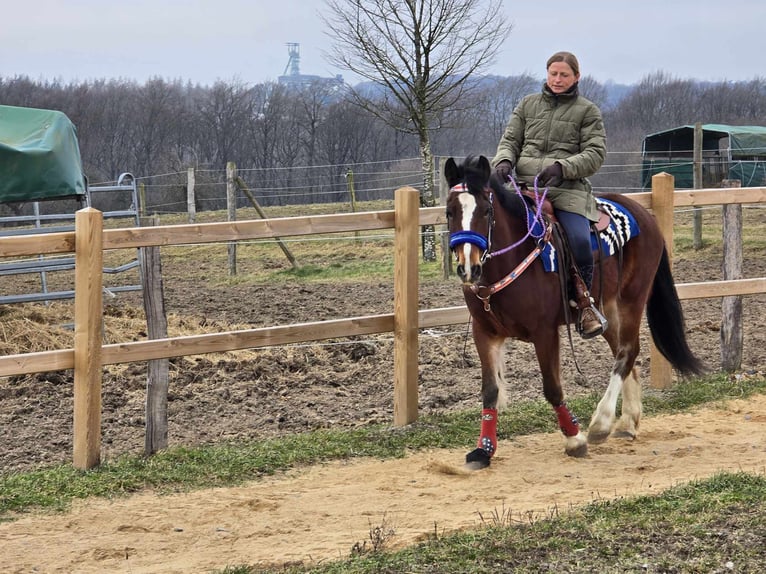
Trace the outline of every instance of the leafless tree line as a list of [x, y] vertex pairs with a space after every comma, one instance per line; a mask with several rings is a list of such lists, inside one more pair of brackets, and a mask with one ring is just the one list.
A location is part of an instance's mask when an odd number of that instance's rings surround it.
[[[346, 200], [349, 171], [353, 172], [358, 200], [392, 196], [385, 173], [402, 169], [401, 160], [418, 158], [418, 138], [389, 126], [345, 97], [342, 89], [318, 81], [298, 89], [272, 82], [250, 85], [237, 81], [201, 86], [179, 80], [152, 79], [144, 83], [121, 79], [80, 82], [36, 81], [24, 77], [0, 78], [0, 104], [62, 110], [76, 124], [85, 171], [91, 182], [110, 181], [126, 170], [145, 181], [153, 203], [185, 205], [186, 169], [198, 169], [197, 181], [203, 190], [209, 184], [208, 196], [200, 195], [200, 209], [221, 208], [214, 200], [226, 195], [219, 187], [227, 161], [236, 163], [263, 204]], [[660, 71], [629, 87], [622, 86], [623, 95], [615, 101], [616, 88], [585, 76], [581, 82], [581, 92], [603, 108], [608, 136], [609, 163], [594, 180], [596, 187], [638, 188], [641, 143], [645, 135], [677, 126], [696, 122], [762, 126], [766, 120], [766, 77], [740, 82], [702, 82], [678, 79]], [[513, 108], [523, 96], [539, 89], [543, 79], [526, 75], [509, 77], [482, 77], [468, 99], [444, 112], [433, 127], [432, 142], [435, 156], [460, 156], [479, 153], [491, 155]]]

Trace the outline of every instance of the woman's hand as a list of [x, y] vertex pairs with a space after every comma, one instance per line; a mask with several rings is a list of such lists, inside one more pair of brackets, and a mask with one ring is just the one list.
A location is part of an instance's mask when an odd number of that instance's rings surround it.
[[563, 183], [563, 172], [561, 164], [556, 162], [551, 165], [543, 169], [538, 175], [538, 185], [545, 187], [557, 187]]
[[509, 181], [510, 175], [513, 168], [513, 164], [508, 160], [501, 160], [495, 167], [495, 172], [497, 176], [501, 181], [505, 182]]

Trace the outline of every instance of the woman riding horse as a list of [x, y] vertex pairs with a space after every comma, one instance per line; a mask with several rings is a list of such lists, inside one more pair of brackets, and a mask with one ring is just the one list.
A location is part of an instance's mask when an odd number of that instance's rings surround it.
[[[568, 324], [569, 314], [565, 283], [550, 265], [555, 257], [549, 257], [548, 222], [543, 218], [540, 195], [532, 206], [520, 192], [511, 193], [493, 173], [488, 158], [467, 158], [460, 167], [452, 157], [445, 162], [444, 175], [450, 189], [445, 207], [451, 248], [457, 260], [457, 273], [462, 281], [465, 300], [471, 315], [473, 338], [481, 362], [482, 424], [477, 448], [465, 457], [471, 466], [486, 467], [497, 448], [497, 410], [503, 399], [504, 343], [508, 337], [533, 343], [541, 373], [544, 396], [554, 409], [565, 438], [565, 451], [572, 456], [585, 456], [588, 443], [604, 442], [610, 434], [633, 438], [637, 435], [642, 410], [641, 387], [634, 365], [639, 352], [639, 334], [644, 308], [653, 341], [660, 352], [682, 375], [702, 374], [704, 366], [691, 352], [686, 342], [683, 312], [673, 282], [667, 251], [660, 230], [650, 212], [622, 194], [600, 194], [599, 201], [608, 205], [626, 235], [610, 235], [613, 252], [605, 252], [598, 268], [600, 293], [610, 327], [603, 335], [615, 357], [608, 386], [591, 419], [587, 440], [565, 402], [560, 377], [560, 326]], [[622, 393], [622, 414], [615, 426], [617, 401]]]
[[535, 184], [549, 188], [548, 197], [553, 205], [556, 218], [565, 232], [576, 266], [572, 274], [571, 305], [579, 310], [578, 330], [583, 338], [592, 338], [602, 333], [607, 327], [607, 321], [595, 306], [590, 294], [593, 274], [593, 259], [590, 240], [590, 222], [598, 222], [598, 213], [588, 177], [596, 173], [603, 163], [606, 155], [606, 136], [601, 113], [598, 107], [577, 92], [580, 75], [578, 59], [570, 52], [557, 52], [547, 60], [547, 80], [540, 93], [526, 96], [515, 109], [501, 138], [492, 164], [502, 181], [508, 181], [514, 166], [517, 180], [531, 188]]

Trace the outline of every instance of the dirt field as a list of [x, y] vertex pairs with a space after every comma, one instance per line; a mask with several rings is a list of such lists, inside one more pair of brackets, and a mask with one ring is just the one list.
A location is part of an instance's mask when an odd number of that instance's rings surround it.
[[[268, 479], [244, 487], [156, 499], [149, 493], [114, 502], [89, 501], [65, 516], [26, 519], [0, 526], [0, 570], [15, 572], [47, 571], [184, 572], [223, 567], [228, 563], [331, 559], [346, 556], [354, 543], [366, 540], [370, 528], [390, 519], [397, 544], [406, 544], [429, 534], [472, 525], [501, 505], [520, 514], [545, 512], [601, 497], [651, 491], [723, 469], [764, 468], [764, 402], [751, 405], [738, 404], [704, 414], [647, 420], [643, 435], [635, 444], [607, 443], [582, 462], [566, 459], [559, 436], [524, 437], [504, 444], [490, 471], [470, 477], [443, 471], [458, 466], [469, 448], [390, 462], [363, 461], [302, 470], [287, 479]], [[169, 437], [171, 446], [294, 433], [324, 427], [348, 427], [393, 421], [391, 336], [382, 336], [354, 342], [322, 343], [173, 360], [171, 364]], [[386, 284], [296, 284], [231, 287], [223, 290], [171, 279], [164, 284], [168, 312], [198, 331], [222, 329], [231, 324], [257, 327], [392, 312], [393, 288]], [[4, 472], [70, 461], [72, 440], [72, 373], [64, 372], [0, 379], [0, 427], [4, 430], [0, 466]], [[420, 413], [479, 407], [479, 366], [464, 324], [422, 334], [420, 345]], [[143, 449], [146, 368], [139, 364], [109, 369], [103, 384], [103, 459]], [[563, 349], [565, 388], [569, 396], [605, 389], [611, 362], [605, 342], [575, 340], [574, 352]], [[688, 335], [692, 350], [715, 368], [720, 360], [720, 300], [684, 301]], [[746, 297], [743, 372], [763, 372], [766, 365], [766, 295]], [[541, 397], [538, 371], [530, 346], [511, 342], [506, 353], [510, 400]], [[463, 304], [458, 284], [438, 281], [420, 285], [421, 309]], [[677, 282], [720, 279], [720, 262], [674, 261]], [[136, 296], [122, 295], [109, 302], [107, 320], [142, 315]], [[748, 277], [766, 276], [766, 257], [749, 262]], [[649, 345], [644, 332], [640, 365], [647, 371]], [[710, 443], [701, 429], [717, 434]], [[573, 357], [585, 375], [576, 374]]]
[[[169, 391], [169, 441], [171, 445], [208, 443], [228, 439], [272, 436], [332, 426], [353, 426], [375, 423], [390, 424], [393, 418], [392, 337], [387, 334], [351, 342], [314, 344], [171, 360]], [[279, 325], [393, 312], [393, 289], [391, 285], [349, 284], [296, 284], [207, 288], [196, 283], [170, 280], [164, 285], [168, 314], [181, 316], [180, 322], [195, 332], [228, 330], [227, 325], [236, 324], [241, 328]], [[0, 428], [7, 429], [0, 454], [0, 468], [7, 471], [72, 460], [72, 372], [54, 372], [25, 377], [0, 378]], [[478, 361], [465, 325], [457, 325], [421, 334], [419, 409], [423, 414], [480, 406]], [[132, 364], [110, 368], [103, 380], [103, 459], [144, 449], [145, 364]], [[605, 390], [612, 359], [604, 340], [581, 341], [576, 335], [574, 355], [565, 345], [562, 351], [565, 388], [568, 395]], [[720, 364], [720, 299], [684, 301], [688, 336], [692, 350], [714, 367]], [[509, 342], [506, 371], [510, 399], [541, 398], [538, 367], [530, 344]], [[763, 370], [766, 365], [766, 315], [762, 312], [766, 295], [746, 297], [743, 371]], [[437, 281], [420, 285], [420, 308], [435, 308], [462, 304], [462, 294], [457, 283]], [[675, 262], [677, 282], [705, 281], [720, 277], [720, 263]], [[136, 295], [128, 293], [108, 302], [106, 322], [144, 315]], [[766, 277], [766, 258], [752, 262], [748, 277]], [[639, 366], [648, 366], [648, 329], [644, 330]], [[30, 330], [43, 332], [49, 326], [32, 323]], [[576, 372], [575, 356], [584, 377]]]

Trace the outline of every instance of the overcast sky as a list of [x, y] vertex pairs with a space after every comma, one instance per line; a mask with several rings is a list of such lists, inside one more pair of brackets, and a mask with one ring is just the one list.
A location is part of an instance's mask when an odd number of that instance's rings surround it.
[[[35, 80], [81, 81], [105, 78], [126, 78], [141, 82], [156, 76], [205, 84], [236, 79], [250, 84], [275, 80], [287, 70], [289, 42], [300, 43], [300, 73], [323, 76], [343, 75], [348, 80], [354, 80], [346, 71], [329, 66], [321, 53], [331, 45], [318, 14], [324, 5], [324, 0], [0, 0], [0, 77], [25, 75]], [[652, 72], [663, 71], [676, 78], [706, 80], [747, 80], [766, 76], [766, 0], [567, 0], [521, 1], [504, 0], [504, 11], [515, 27], [490, 73], [515, 75], [527, 72], [542, 78], [546, 57], [558, 50], [570, 50], [579, 57], [582, 75], [592, 75], [598, 82], [635, 83]]]

